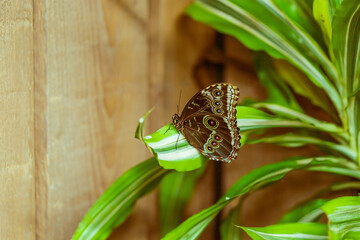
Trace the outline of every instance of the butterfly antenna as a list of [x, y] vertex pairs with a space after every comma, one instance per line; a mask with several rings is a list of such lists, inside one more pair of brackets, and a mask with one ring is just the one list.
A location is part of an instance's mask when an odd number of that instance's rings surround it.
[[179, 109], [181, 97], [182, 90], [180, 88], [179, 100], [178, 101], [177, 110], [177, 114], [179, 114]]

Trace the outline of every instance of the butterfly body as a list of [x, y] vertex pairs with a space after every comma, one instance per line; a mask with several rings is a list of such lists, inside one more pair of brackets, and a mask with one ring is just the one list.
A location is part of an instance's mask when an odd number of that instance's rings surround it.
[[196, 148], [212, 160], [229, 162], [236, 158], [238, 149], [240, 148], [240, 131], [236, 123], [236, 106], [239, 95], [239, 88], [233, 85], [226, 83], [219, 83], [210, 86], [197, 93], [186, 105], [181, 115], [174, 114], [173, 119], [173, 123], [176, 129], [183, 134], [190, 144]]

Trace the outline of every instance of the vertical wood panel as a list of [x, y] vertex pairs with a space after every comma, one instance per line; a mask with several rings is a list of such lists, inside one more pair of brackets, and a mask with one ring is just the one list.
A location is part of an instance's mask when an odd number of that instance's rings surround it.
[[[37, 131], [40, 151], [39, 170], [43, 177], [39, 179], [38, 190], [40, 194], [37, 201], [39, 209], [38, 234], [40, 239], [69, 239], [87, 210], [105, 189], [122, 173], [146, 158], [147, 153], [142, 144], [133, 138], [138, 118], [146, 111], [147, 64], [146, 53], [147, 49], [144, 25], [147, 12], [147, 5], [137, 1], [122, 2], [112, 1], [59, 1], [45, 0], [36, 2], [37, 33], [45, 35], [38, 38], [36, 43], [39, 59], [36, 78], [37, 99], [44, 105], [38, 108], [37, 119], [44, 124], [43, 130]], [[131, 8], [126, 5], [132, 3]]]
[[35, 228], [36, 239], [46, 239], [47, 235], [48, 221], [47, 209], [48, 199], [49, 177], [48, 173], [47, 140], [47, 126], [46, 109], [47, 105], [46, 84], [46, 51], [47, 47], [46, 43], [45, 14], [45, 1], [36, 1], [33, 7], [34, 9], [34, 22], [34, 31], [34, 79], [34, 119], [35, 123], [34, 136], [35, 170], [36, 210], [36, 230]]
[[33, 107], [33, 16], [32, 1], [0, 1], [0, 8], [0, 110], [0, 127], [1, 131], [0, 148], [0, 239], [35, 239], [35, 205], [34, 154], [33, 149], [34, 145], [33, 132], [34, 134]]

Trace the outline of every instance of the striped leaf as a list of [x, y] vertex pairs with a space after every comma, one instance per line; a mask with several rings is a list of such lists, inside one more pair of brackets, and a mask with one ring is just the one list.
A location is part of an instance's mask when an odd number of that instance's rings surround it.
[[327, 233], [327, 228], [326, 224], [312, 223], [289, 223], [287, 224], [280, 224], [264, 227], [251, 227], [253, 228], [245, 227], [240, 227], [254, 240], [328, 240]]
[[156, 132], [148, 136], [144, 137], [145, 142], [152, 150], [156, 156], [158, 160], [160, 166], [166, 169], [174, 169], [178, 171], [190, 171], [201, 167], [203, 163], [206, 159], [198, 150], [190, 145], [182, 134], [177, 132], [173, 125], [167, 125], [160, 129]]
[[329, 201], [328, 199], [316, 199], [299, 206], [298, 206], [294, 209], [288, 212], [279, 220], [279, 224], [295, 222], [313, 222], [317, 220], [324, 213], [321, 209], [321, 208], [325, 203]]
[[[341, 4], [342, 0], [314, 0], [313, 3], [313, 15], [316, 20], [320, 26], [322, 30], [323, 36], [329, 48], [331, 49], [332, 35], [332, 23], [335, 12], [339, 6]], [[332, 54], [332, 51], [330, 51], [330, 54]]]
[[217, 30], [224, 33], [229, 34], [237, 38], [249, 48], [255, 50], [264, 50], [273, 57], [286, 59], [304, 72], [314, 84], [324, 89], [327, 94], [332, 100], [339, 113], [342, 111], [342, 101], [339, 94], [332, 83], [322, 71], [318, 64], [323, 68], [332, 79], [337, 79], [337, 73], [333, 65], [317, 42], [303, 29], [294, 22], [275, 4], [273, 0], [264, 0], [254, 1], [250, 0], [244, 1], [216, 0], [196, 0], [186, 10], [188, 14], [197, 20], [208, 24]]
[[325, 204], [322, 208], [327, 215], [329, 220], [329, 240], [336, 239], [360, 239], [360, 196], [355, 197], [342, 197], [332, 200]]
[[191, 198], [197, 181], [199, 177], [201, 177], [207, 165], [204, 165], [203, 167], [193, 171], [185, 172], [173, 172], [164, 177], [162, 181], [160, 186], [159, 197], [160, 218], [161, 236], [163, 236], [167, 233], [174, 228], [179, 225], [183, 217], [185, 207]]
[[[300, 112], [295, 111], [289, 108], [283, 107], [279, 105], [275, 104], [262, 103], [258, 103], [253, 106], [260, 107], [265, 107], [274, 112], [279, 114], [275, 115], [271, 115], [264, 112], [256, 108], [241, 106], [237, 106], [237, 120], [238, 126], [243, 134], [247, 131], [265, 130], [272, 128], [294, 128], [311, 130], [316, 131], [320, 131], [327, 132], [332, 135], [336, 138], [343, 139], [347, 140], [349, 138], [347, 133], [341, 128], [331, 123], [323, 122], [309, 116]], [[279, 117], [280, 114], [283, 117]]]
[[349, 97], [355, 94], [360, 88], [359, 82], [360, 80], [360, 25], [359, 26], [360, 18], [360, 2], [352, 0], [343, 0], [336, 10], [333, 19], [332, 26], [333, 30], [332, 35], [332, 45], [337, 65], [338, 70], [340, 73], [340, 78], [345, 86], [346, 96]]
[[136, 202], [139, 198], [152, 191], [156, 187], [167, 172], [167, 171], [159, 166], [155, 158], [153, 157], [141, 163], [127, 171], [110, 186], [88, 211], [80, 223], [72, 238], [74, 240], [107, 239], [107, 238], [115, 227], [119, 226], [130, 214]]
[[316, 20], [320, 26], [322, 31], [323, 36], [327, 46], [331, 46], [332, 29], [331, 25], [333, 13], [330, 12], [331, 8], [330, 10], [329, 1], [327, 0], [314, 0], [313, 5], [313, 15]]
[[244, 195], [239, 201], [239, 202], [235, 207], [231, 209], [223, 221], [220, 228], [221, 232], [221, 239], [224, 240], [241, 240], [242, 238], [242, 232], [240, 228], [237, 226], [241, 226], [240, 222], [242, 209], [244, 200], [245, 200], [247, 195]]
[[251, 105], [257, 108], [264, 108], [276, 114], [277, 116], [281, 116], [290, 119], [296, 119], [304, 123], [306, 123], [312, 125], [317, 128], [317, 129], [325, 132], [332, 133], [337, 136], [334, 137], [341, 137], [348, 141], [349, 139], [348, 133], [342, 128], [332, 123], [321, 121], [306, 114], [289, 108], [285, 106], [282, 106], [277, 104], [261, 103]]
[[140, 141], [144, 141], [144, 133], [145, 123], [146, 119], [148, 116], [153, 110], [153, 108], [148, 111], [139, 119], [137, 128], [135, 132], [135, 138], [139, 139]]
[[[278, 223], [302, 222], [312, 222], [317, 221], [324, 212], [321, 208], [325, 203], [329, 201], [329, 199], [316, 199], [314, 200], [310, 200], [298, 205], [293, 209], [288, 212], [280, 219]], [[326, 194], [336, 191], [340, 191], [349, 189], [353, 189], [360, 190], [360, 181], [351, 181], [349, 182], [345, 182], [335, 183], [330, 186], [325, 188], [321, 190], [315, 195]]]
[[288, 17], [296, 24], [301, 28], [311, 35], [313, 39], [317, 41], [321, 47], [325, 48], [320, 28], [313, 16], [312, 11], [312, 0], [307, 3], [303, 0], [274, 0], [274, 2], [286, 15]]
[[289, 133], [288, 134], [284, 134], [277, 136], [268, 136], [258, 139], [254, 140], [248, 139], [247, 142], [249, 144], [264, 143], [268, 143], [277, 144], [281, 146], [290, 147], [298, 147], [303, 146], [309, 144], [313, 144], [321, 148], [324, 148], [330, 150], [334, 153], [336, 152], [341, 154], [345, 156], [354, 161], [356, 161], [357, 157], [356, 151], [352, 149], [347, 145], [340, 144], [320, 139], [312, 136]]
[[348, 176], [357, 176], [357, 179], [360, 179], [360, 171], [356, 169], [348, 169], [348, 162], [344, 159], [332, 157], [319, 157], [315, 158], [306, 158], [289, 160], [267, 165], [254, 170], [239, 179], [217, 203], [199, 213], [192, 216], [185, 221], [179, 226], [166, 235], [163, 239], [167, 240], [186, 239], [196, 239], [210, 223], [221, 210], [236, 198], [253, 190], [257, 189], [270, 183], [281, 179], [288, 173], [294, 170], [301, 169], [310, 169], [314, 168], [315, 171], [319, 171], [316, 167], [324, 167], [322, 171], [333, 172], [338, 172], [341, 174]]
[[286, 83], [283, 78], [275, 68], [271, 58], [266, 54], [262, 52], [254, 52], [254, 62], [256, 69], [257, 75], [260, 82], [265, 88], [267, 92], [267, 100], [264, 102], [279, 104], [295, 110], [302, 111], [302, 110], [297, 101], [294, 95]]
[[348, 120], [348, 125], [349, 131], [352, 137], [350, 144], [352, 148], [357, 148], [359, 165], [360, 163], [360, 135], [359, 131], [360, 119], [360, 96], [359, 98], [360, 90], [360, 28], [360, 2], [351, 0], [343, 0], [339, 6], [336, 9], [333, 19], [332, 26], [333, 30], [332, 45], [338, 70], [340, 74], [340, 78], [345, 87], [345, 91], [343, 94], [348, 102], [347, 110]]
[[272, 61], [275, 69], [274, 69], [286, 84], [290, 85], [294, 92], [309, 99], [313, 105], [317, 106], [321, 108], [327, 112], [332, 118], [338, 121], [339, 117], [336, 112], [329, 99], [325, 92], [320, 88], [313, 84], [313, 83], [304, 73], [287, 62], [283, 60], [277, 59], [273, 59]]

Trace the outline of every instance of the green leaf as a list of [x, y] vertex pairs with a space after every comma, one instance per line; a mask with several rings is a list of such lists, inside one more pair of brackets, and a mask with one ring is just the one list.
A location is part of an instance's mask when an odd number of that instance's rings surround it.
[[[324, 212], [321, 208], [326, 202], [331, 201], [328, 199], [316, 199], [314, 200], [310, 200], [298, 205], [292, 210], [288, 212], [280, 219], [278, 223], [301, 222], [312, 222], [317, 221]], [[355, 189], [360, 190], [360, 181], [351, 181], [349, 182], [343, 182], [335, 183], [328, 187], [319, 191], [315, 196], [322, 194], [327, 194], [331, 192], [344, 190], [349, 189]]]
[[153, 108], [151, 109], [144, 114], [139, 120], [135, 133], [135, 138], [136, 138], [142, 141], [143, 143], [144, 141], [144, 133], [145, 121], [148, 116], [153, 110]]
[[[341, 174], [347, 175], [354, 174], [356, 171], [358, 175], [358, 179], [360, 179], [360, 171], [347, 168], [349, 167], [354, 167], [346, 159], [331, 157], [318, 157], [316, 158], [306, 158], [289, 160], [267, 165], [254, 170], [240, 178], [227, 192], [217, 203], [199, 213], [192, 216], [185, 221], [179, 226], [166, 235], [163, 239], [169, 239], [173, 240], [178, 239], [196, 239], [221, 210], [235, 198], [275, 181], [279, 180], [285, 176], [290, 171], [302, 169], [310, 169], [316, 167], [326, 167], [323, 171], [337, 171]], [[343, 171], [339, 171], [340, 168]]]
[[352, 148], [356, 148], [358, 152], [358, 156], [360, 156], [359, 130], [360, 102], [358, 95], [360, 88], [360, 24], [359, 26], [360, 18], [360, 1], [344, 0], [337, 8], [333, 20], [333, 49], [336, 60], [336, 65], [340, 73], [340, 78], [345, 86], [345, 91], [344, 93], [345, 97], [344, 102], [348, 100], [348, 105], [346, 110], [348, 115], [348, 125], [349, 131], [352, 137], [350, 144]]
[[339, 136], [349, 141], [349, 137], [347, 132], [342, 128], [332, 123], [321, 121], [306, 114], [277, 104], [263, 103], [257, 103], [252, 105], [253, 106], [257, 108], [264, 108], [278, 115], [279, 116], [285, 117], [291, 119], [295, 119], [299, 120], [304, 123], [310, 124], [317, 128], [319, 130], [326, 132], [336, 133]]
[[160, 188], [159, 200], [160, 206], [160, 214], [161, 232], [161, 236], [163, 236], [171, 230], [180, 224], [181, 220], [183, 216], [184, 210], [193, 193], [197, 179], [203, 174], [206, 164], [202, 168], [189, 172], [173, 172], [164, 177], [161, 183]]
[[339, 94], [328, 78], [322, 71], [318, 64], [334, 79], [337, 79], [337, 73], [333, 65], [316, 41], [305, 31], [292, 21], [270, 0], [264, 1], [238, 1], [202, 0], [196, 0], [186, 10], [188, 14], [197, 20], [208, 24], [219, 31], [236, 37], [248, 47], [254, 50], [263, 50], [275, 58], [279, 58], [286, 59], [304, 72], [312, 81], [316, 85], [324, 89], [332, 100], [337, 110], [341, 113], [342, 107], [342, 103]]
[[[292, 117], [297, 117], [303, 121], [296, 120], [285, 118], [277, 117], [266, 113], [262, 111], [255, 108], [242, 106], [237, 106], [237, 124], [241, 131], [247, 131], [263, 129], [274, 128], [302, 128], [309, 129], [317, 131], [321, 130], [326, 132], [339, 134], [339, 136], [346, 137], [343, 130], [335, 125], [334, 124], [322, 122], [308, 116], [292, 110], [292, 113], [297, 114]], [[266, 104], [267, 106], [271, 106], [270, 104]], [[263, 103], [261, 106], [265, 106]], [[259, 104], [254, 106], [260, 106]], [[280, 107], [282, 106], [276, 105]]]
[[325, 40], [328, 46], [331, 44], [332, 30], [331, 24], [332, 20], [332, 16], [329, 7], [329, 1], [327, 0], [314, 0], [313, 5], [313, 13], [314, 17], [320, 26]]
[[321, 206], [322, 206], [328, 201], [330, 200], [327, 199], [316, 199], [299, 206], [285, 214], [279, 221], [278, 223], [282, 223], [301, 222], [313, 222], [317, 220], [324, 212], [321, 210]]
[[276, 181], [284, 177], [286, 173], [287, 173], [293, 170], [302, 169], [312, 169], [316, 167], [327, 167], [326, 171], [331, 171], [331, 169], [344, 169], [344, 175], [351, 175], [354, 173], [352, 172], [347, 173], [346, 170], [353, 170], [357, 172], [357, 178], [360, 179], [360, 172], [355, 164], [346, 160], [346, 159], [329, 156], [327, 157], [301, 158], [299, 159], [288, 160], [273, 164], [270, 164], [254, 170], [248, 174], [244, 176], [238, 181], [228, 190], [223, 199], [230, 199], [241, 195], [247, 192], [251, 189], [257, 189], [262, 186], [270, 182]]
[[266, 102], [271, 103], [276, 103], [287, 107], [293, 109], [295, 109], [301, 112], [302, 110], [293, 94], [282, 78], [278, 73], [274, 67], [271, 58], [266, 54], [262, 52], [254, 52], [254, 62], [256, 69], [258, 78], [260, 82], [265, 88], [267, 92], [268, 97]]
[[255, 108], [242, 106], [237, 106], [237, 120], [240, 131], [247, 131], [254, 130], [271, 128], [280, 127], [292, 127], [297, 128], [301, 127], [314, 129], [314, 126], [298, 121], [281, 118], [277, 118], [273, 116]]
[[[351, 162], [348, 162], [348, 168], [338, 167], [319, 166], [309, 167], [308, 170], [314, 171], [318, 171], [332, 173], [336, 174], [341, 175], [352, 177], [360, 180], [360, 171], [358, 170], [356, 164], [352, 165]], [[354, 169], [349, 169], [349, 168], [353, 168]]]
[[174, 169], [178, 171], [190, 171], [201, 167], [203, 163], [206, 159], [198, 150], [190, 145], [182, 134], [177, 132], [176, 127], [175, 129], [172, 124], [163, 127], [156, 132], [148, 136], [144, 137], [145, 142], [152, 150], [157, 157], [160, 166], [166, 169]]
[[352, 149], [348, 147], [350, 146], [338, 144], [313, 137], [306, 135], [302, 135], [289, 133], [277, 136], [267, 136], [260, 139], [254, 140], [248, 140], [247, 143], [252, 144], [261, 143], [259, 142], [276, 144], [287, 147], [298, 147], [303, 146], [308, 144], [312, 144], [329, 149], [342, 154], [347, 157], [355, 161], [357, 157], [357, 152]]
[[309, 8], [312, 8], [313, 2], [313, 0], [305, 0], [303, 1], [305, 5], [306, 4]]
[[327, 233], [327, 228], [326, 224], [312, 223], [289, 223], [287, 224], [280, 224], [264, 227], [240, 227], [254, 240], [293, 240], [297, 239], [304, 240], [328, 240]]
[[340, 78], [346, 87], [347, 98], [352, 95], [359, 89], [360, 73], [360, 28], [359, 24], [360, 20], [360, 2], [352, 0], [343, 0], [340, 6], [336, 9], [332, 25], [333, 30], [332, 35], [332, 44], [338, 70], [341, 73]]
[[106, 239], [115, 227], [119, 226], [130, 214], [137, 200], [154, 189], [167, 172], [167, 170], [165, 170], [159, 166], [155, 158], [153, 157], [141, 163], [127, 171], [110, 186], [88, 211], [79, 225], [72, 238], [74, 240], [87, 239]]
[[338, 191], [346, 189], [360, 189], [360, 182], [356, 181], [349, 181], [351, 182], [346, 182], [336, 183], [329, 187], [331, 188], [328, 188], [332, 191]]
[[275, 4], [296, 24], [303, 29], [308, 33], [318, 42], [320, 46], [324, 48], [324, 44], [319, 26], [318, 25], [313, 17], [312, 10], [312, 0], [310, 5], [303, 0], [274, 0]]
[[359, 196], [355, 197], [342, 197], [332, 200], [325, 204], [322, 208], [327, 215], [329, 220], [329, 235], [330, 239], [355, 239], [360, 239], [360, 197]]
[[358, 143], [359, 144], [358, 140], [358, 136], [360, 133], [359, 129], [360, 121], [360, 96], [358, 95], [356, 96], [350, 97], [348, 102], [348, 106], [346, 110], [348, 117], [348, 130], [350, 134], [351, 138], [350, 139], [350, 145], [353, 149], [357, 149], [357, 156], [360, 166], [360, 160], [359, 156], [360, 148], [357, 148]]
[[[335, 12], [339, 5], [341, 4], [342, 0], [314, 0], [313, 5], [313, 15], [316, 20], [320, 26], [325, 40], [325, 41], [331, 50], [332, 48], [331, 44], [332, 40], [332, 23]], [[331, 58], [334, 59], [333, 54]], [[332, 51], [328, 53], [332, 54]]]
[[222, 222], [220, 230], [221, 232], [221, 239], [224, 240], [240, 240], [242, 239], [241, 232], [240, 228], [236, 227], [240, 225], [239, 218], [240, 220], [240, 210], [242, 205], [242, 201], [240, 201], [240, 202], [235, 208], [231, 209], [224, 221]]
[[351, 127], [350, 130], [354, 135], [353, 136], [353, 140], [355, 147], [357, 151], [357, 158], [359, 168], [360, 166], [360, 92], [358, 92], [355, 96], [350, 99], [349, 104], [350, 102], [349, 110], [352, 110], [351, 114], [349, 114], [349, 119], [351, 119], [350, 124]]
[[328, 6], [330, 17], [332, 20], [333, 18], [333, 17], [337, 8], [339, 7], [343, 0], [327, 0], [328, 2], [328, 4], [329, 8]]
[[319, 107], [323, 109], [328, 113], [336, 120], [338, 118], [334, 109], [331, 104], [328, 97], [322, 89], [315, 85], [311, 81], [305, 74], [291, 65], [287, 62], [282, 60], [278, 60], [274, 59], [273, 62], [275, 68], [281, 78], [292, 88], [294, 92], [309, 99], [314, 105]]

